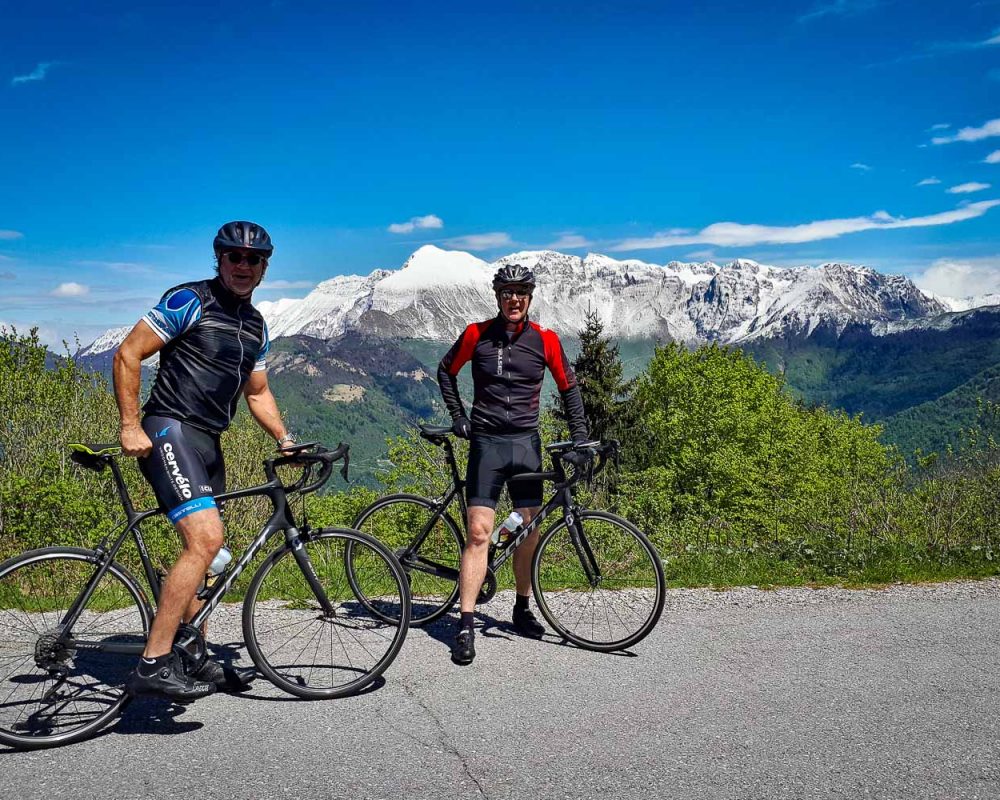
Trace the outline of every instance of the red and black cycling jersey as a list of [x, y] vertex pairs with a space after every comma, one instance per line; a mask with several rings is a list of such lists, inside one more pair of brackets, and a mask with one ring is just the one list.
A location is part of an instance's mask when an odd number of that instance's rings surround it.
[[573, 441], [587, 441], [588, 427], [577, 381], [556, 333], [528, 320], [521, 323], [516, 330], [508, 331], [506, 320], [500, 315], [494, 319], [469, 325], [440, 362], [437, 375], [443, 399], [453, 420], [466, 414], [459, 393], [456, 377], [465, 363], [471, 361], [474, 387], [474, 397], [471, 418], [473, 432], [494, 434], [523, 432], [537, 429], [541, 388], [546, 366], [554, 377], [565, 407]]

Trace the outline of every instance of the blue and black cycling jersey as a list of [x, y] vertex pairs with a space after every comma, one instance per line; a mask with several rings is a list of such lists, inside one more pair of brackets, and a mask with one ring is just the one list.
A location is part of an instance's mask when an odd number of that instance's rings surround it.
[[156, 306], [144, 316], [143, 321], [166, 343], [160, 351], [159, 367], [149, 399], [143, 407], [145, 414], [175, 419], [216, 434], [220, 433], [228, 427], [236, 410], [240, 395], [252, 372], [265, 369], [269, 343], [267, 327], [261, 314], [250, 302], [238, 298], [226, 289], [218, 278], [182, 284], [167, 291]]

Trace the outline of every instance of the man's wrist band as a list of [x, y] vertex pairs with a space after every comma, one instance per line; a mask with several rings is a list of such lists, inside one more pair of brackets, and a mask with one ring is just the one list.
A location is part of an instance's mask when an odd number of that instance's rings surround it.
[[287, 433], [282, 437], [277, 440], [278, 447], [287, 442], [294, 442], [295, 440], [292, 434]]

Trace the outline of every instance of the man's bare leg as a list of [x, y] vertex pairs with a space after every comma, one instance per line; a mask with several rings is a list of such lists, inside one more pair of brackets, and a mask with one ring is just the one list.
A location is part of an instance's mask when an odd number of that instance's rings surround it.
[[468, 540], [462, 554], [460, 573], [460, 611], [469, 613], [474, 611], [477, 599], [486, 575], [490, 537], [494, 526], [495, 518], [495, 509], [483, 506], [470, 506], [468, 510]]
[[[531, 596], [531, 583], [530, 572], [531, 564], [539, 539], [539, 531], [535, 530], [521, 543], [515, 551], [513, 558], [516, 591], [518, 595]], [[539, 507], [516, 509], [523, 519], [523, 526], [526, 527], [532, 521], [539, 511]]]
[[179, 625], [186, 612], [196, 605], [195, 610], [202, 604], [195, 596], [198, 588], [214, 558], [222, 546], [224, 533], [221, 518], [216, 508], [207, 508], [193, 513], [179, 520], [176, 527], [183, 539], [183, 550], [163, 583], [157, 611], [144, 653], [145, 658], [156, 658], [170, 652]]

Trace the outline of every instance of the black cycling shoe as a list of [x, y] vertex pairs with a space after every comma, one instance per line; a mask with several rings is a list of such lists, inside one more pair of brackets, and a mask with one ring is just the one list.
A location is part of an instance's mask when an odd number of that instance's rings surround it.
[[176, 654], [171, 653], [169, 660], [150, 675], [143, 674], [142, 667], [149, 667], [142, 662], [129, 677], [126, 686], [127, 692], [133, 697], [141, 695], [161, 695], [179, 703], [188, 703], [216, 692], [216, 683], [195, 680], [185, 674]]
[[513, 623], [515, 630], [523, 636], [534, 639], [541, 639], [544, 635], [546, 631], [545, 627], [537, 621], [530, 609], [521, 609], [515, 608], [513, 614]]
[[466, 628], [462, 628], [457, 634], [455, 638], [451, 653], [452, 660], [455, 664], [462, 665], [469, 665], [474, 659], [476, 654], [474, 644], [475, 635], [473, 630]]
[[193, 676], [194, 680], [213, 683], [219, 692], [240, 692], [246, 690], [257, 676], [256, 670], [252, 668], [245, 668], [239, 669], [223, 665], [211, 659], [206, 659], [204, 664]]

